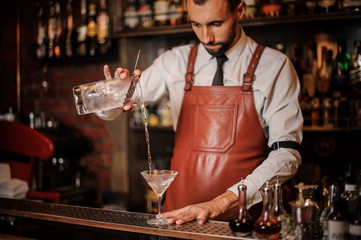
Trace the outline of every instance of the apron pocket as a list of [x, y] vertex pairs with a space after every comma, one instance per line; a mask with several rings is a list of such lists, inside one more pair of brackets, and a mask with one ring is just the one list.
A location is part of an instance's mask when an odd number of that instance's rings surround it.
[[190, 130], [192, 138], [193, 150], [197, 151], [212, 152], [226, 152], [234, 145], [236, 136], [237, 109], [237, 105], [220, 106], [206, 105], [195, 105], [193, 110], [195, 111], [193, 115], [195, 118], [192, 122]]

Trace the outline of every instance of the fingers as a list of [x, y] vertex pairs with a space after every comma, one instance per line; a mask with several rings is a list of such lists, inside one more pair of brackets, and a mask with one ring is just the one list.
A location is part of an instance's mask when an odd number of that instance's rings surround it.
[[202, 225], [207, 222], [207, 217], [202, 214], [204, 213], [195, 212], [197, 213], [187, 211], [177, 216], [173, 217], [172, 218], [171, 222], [172, 222], [179, 225], [185, 223], [190, 222], [196, 220], [197, 220], [200, 225]]
[[134, 72], [134, 74], [138, 76], [139, 78], [141, 75], [141, 70], [140, 69], [136, 69]]
[[[117, 78], [124, 79], [128, 77], [130, 73], [128, 69], [125, 69], [120, 67], [116, 69], [114, 73], [114, 78]], [[103, 69], [104, 75], [106, 80], [111, 80], [112, 78], [109, 67], [108, 65], [104, 65]], [[140, 76], [141, 72], [142, 71], [138, 70], [137, 75]]]
[[128, 69], [118, 68], [117, 69], [115, 73], [115, 77], [121, 77], [119, 78], [124, 79], [128, 77], [129, 75], [130, 74]]
[[129, 111], [132, 110], [133, 106], [132, 108], [132, 105], [124, 105], [123, 108], [125, 111]]
[[181, 224], [197, 220], [199, 224], [203, 224], [207, 222], [209, 213], [203, 209], [194, 205], [192, 206], [191, 206], [180, 209], [174, 211], [168, 212], [162, 214], [163, 217], [168, 218], [168, 223], [171, 224]]
[[103, 69], [104, 75], [106, 80], [111, 80], [112, 77], [111, 76], [110, 70], [108, 65], [104, 65]]
[[199, 217], [201, 218], [197, 218], [199, 224], [202, 225], [207, 222], [207, 218], [205, 217]]
[[123, 70], [122, 68], [117, 68], [114, 74], [114, 78], [120, 78], [120, 75]]

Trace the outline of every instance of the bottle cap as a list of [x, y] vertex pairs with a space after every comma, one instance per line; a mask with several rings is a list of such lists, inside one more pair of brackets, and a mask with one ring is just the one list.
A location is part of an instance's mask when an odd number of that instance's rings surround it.
[[274, 186], [276, 190], [277, 189], [278, 189], [282, 187], [282, 186], [279, 182], [279, 180], [277, 176], [277, 181]]
[[263, 190], [263, 193], [267, 193], [271, 192], [271, 188], [269, 186], [269, 181], [267, 181], [265, 186]]
[[241, 191], [246, 191], [247, 189], [247, 187], [244, 183], [243, 177], [239, 186], [238, 185], [238, 190]]

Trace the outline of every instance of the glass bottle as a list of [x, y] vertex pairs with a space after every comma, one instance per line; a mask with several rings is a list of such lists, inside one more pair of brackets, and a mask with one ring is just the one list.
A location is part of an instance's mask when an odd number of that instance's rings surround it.
[[274, 186], [273, 195], [273, 201], [272, 212], [276, 219], [282, 224], [282, 228], [280, 232], [282, 239], [286, 239], [283, 233], [287, 233], [289, 230], [291, 221], [291, 217], [286, 211], [284, 208], [283, 204], [282, 193], [282, 187], [277, 178], [277, 182]]
[[333, 116], [334, 116], [332, 104], [332, 99], [327, 97], [328, 98], [323, 99], [322, 110], [322, 114], [323, 126], [326, 127], [333, 127], [334, 125], [334, 120]]
[[247, 187], [243, 182], [243, 178], [241, 182], [242, 183], [238, 186], [239, 198], [239, 213], [237, 217], [229, 222], [229, 225], [231, 229], [233, 234], [238, 237], [242, 237], [251, 235], [253, 231], [253, 227], [254, 221], [251, 217], [247, 209], [246, 195]]
[[90, 56], [94, 56], [96, 54], [97, 48], [97, 33], [96, 16], [97, 14], [96, 9], [96, 5], [93, 3], [89, 5], [88, 21], [87, 30], [87, 39], [88, 49], [88, 53]]
[[[357, 86], [359, 83], [361, 79], [361, 41], [354, 41], [354, 51], [352, 57], [352, 68], [349, 73], [350, 81], [350, 85], [353, 86]], [[355, 115], [359, 115], [359, 112], [358, 114]]]
[[257, 237], [261, 239], [277, 239], [281, 230], [281, 224], [276, 218], [273, 214], [271, 209], [272, 205], [272, 191], [270, 187], [269, 188], [269, 183], [267, 182], [265, 187], [262, 192], [263, 204], [263, 209], [261, 214], [254, 224], [254, 233], [255, 231]]
[[357, 180], [356, 176], [352, 173], [352, 166], [350, 163], [348, 169], [345, 175], [344, 186], [344, 190], [341, 195], [342, 200], [346, 201], [345, 202], [348, 213], [350, 216], [354, 216], [355, 211], [358, 197]]
[[77, 29], [77, 55], [80, 56], [86, 56], [87, 52], [87, 43], [86, 39], [87, 35], [87, 15], [86, 0], [81, 0], [80, 8], [81, 16], [81, 20], [80, 24]]
[[336, 0], [317, 0], [317, 9], [316, 11], [320, 13], [327, 13], [334, 12], [338, 11], [338, 1]]
[[361, 186], [359, 186], [357, 203], [355, 211], [355, 215], [353, 219], [350, 223], [349, 228], [349, 236], [350, 240], [361, 240]]
[[148, 0], [141, 0], [140, 3], [139, 9], [140, 27], [145, 28], [149, 28], [154, 26], [153, 11], [152, 5], [150, 1]]
[[309, 239], [320, 239], [322, 238], [322, 234], [321, 227], [319, 220], [321, 215], [321, 210], [318, 203], [319, 201], [315, 193], [317, 192], [318, 186], [319, 185], [304, 185], [304, 191], [303, 189], [304, 199], [304, 206], [308, 209], [309, 213], [308, 217], [308, 221], [306, 221], [307, 229], [304, 236], [308, 236]]
[[139, 18], [137, 2], [136, 0], [128, 0], [124, 14], [124, 20], [123, 24], [126, 29], [134, 29], [138, 27], [139, 25]]
[[49, 4], [49, 10], [48, 29], [48, 37], [49, 41], [48, 46], [48, 56], [49, 58], [53, 58], [54, 56], [54, 48], [56, 32], [56, 23], [55, 6], [54, 1], [50, 1]]
[[257, 17], [258, 11], [258, 7], [257, 0], [245, 0], [246, 6], [247, 6], [245, 16], [246, 19], [253, 19]]
[[292, 214], [294, 226], [294, 238], [292, 239], [298, 239], [296, 240], [303, 239], [307, 239], [304, 237], [307, 232], [307, 223], [308, 217], [307, 217], [309, 210], [308, 212], [308, 207], [305, 206], [305, 201], [303, 196], [304, 184], [305, 183], [301, 182], [299, 184], [294, 187], [298, 189], [298, 191], [297, 200], [295, 201], [290, 202], [290, 204], [292, 208]]
[[335, 191], [334, 200], [333, 205], [331, 205], [331, 211], [328, 218], [328, 240], [347, 240], [348, 238], [349, 224], [349, 220], [350, 220], [347, 215], [347, 211], [345, 206], [345, 202], [342, 200], [340, 191]]
[[359, 40], [355, 40], [354, 43], [354, 50], [352, 56], [352, 69], [361, 67], [361, 41]]
[[320, 126], [321, 118], [321, 109], [320, 98], [316, 97], [311, 100], [311, 126], [314, 127]]
[[344, 11], [351, 11], [360, 12], [361, 10], [361, 1], [359, 0], [345, 0], [343, 1], [342, 2], [342, 6]]
[[179, 0], [170, 0], [169, 9], [169, 21], [172, 26], [181, 24], [184, 22], [183, 17], [183, 13], [184, 11], [182, 2]]
[[54, 51], [54, 56], [57, 58], [61, 58], [62, 52], [61, 45], [63, 36], [63, 32], [61, 14], [61, 8], [59, 0], [55, 1], [55, 30]]
[[347, 52], [346, 44], [346, 40], [344, 39], [338, 39], [337, 42], [337, 54], [333, 62], [332, 72], [333, 82], [333, 92], [334, 98], [339, 98], [347, 96], [348, 84], [348, 73], [352, 64], [350, 56]]
[[109, 36], [109, 16], [107, 12], [106, 0], [100, 0], [100, 10], [97, 19], [97, 42], [98, 50], [100, 54], [104, 54], [107, 53], [111, 45], [111, 42]]
[[168, 0], [156, 0], [154, 3], [154, 14], [155, 24], [159, 26], [163, 26], [168, 24], [169, 22], [169, 15], [168, 17], [169, 12], [169, 8], [170, 4]]
[[75, 55], [76, 47], [76, 32], [74, 27], [73, 8], [73, 0], [68, 0], [66, 7], [67, 9], [67, 26], [65, 36], [65, 44], [64, 48], [65, 52], [65, 56], [70, 58], [74, 56]]
[[328, 201], [326, 207], [324, 208], [320, 217], [320, 224], [322, 228], [323, 234], [323, 239], [328, 239], [328, 219], [332, 209], [331, 210], [332, 206], [333, 208], [334, 202], [335, 193], [339, 191], [339, 187], [336, 185], [333, 184], [328, 187]]
[[269, 17], [278, 17], [281, 15], [282, 9], [282, 5], [281, 0], [264, 0], [261, 2], [262, 8], [261, 6], [262, 12], [262, 16]]
[[327, 49], [326, 47], [322, 47], [322, 57], [321, 66], [318, 72], [318, 77], [317, 86], [318, 94], [319, 92], [321, 98], [324, 98], [329, 97], [331, 81], [331, 74], [329, 71], [327, 60]]
[[37, 36], [37, 40], [36, 44], [37, 44], [36, 50], [36, 54], [37, 58], [41, 59], [46, 57], [47, 53], [46, 29], [46, 25], [44, 21], [44, 9], [43, 5], [39, 2], [37, 2], [37, 18], [38, 24], [37, 28], [38, 28]]
[[322, 211], [327, 207], [329, 206], [329, 176], [323, 176], [323, 177], [320, 182], [320, 190], [321, 190], [319, 194], [320, 196], [320, 207]]
[[301, 13], [301, 11], [302, 5], [300, 0], [283, 0], [284, 11], [286, 16], [293, 16], [300, 15]]
[[315, 12], [317, 5], [317, 1], [315, 0], [305, 0], [304, 3], [304, 8], [305, 13], [309, 14], [313, 14]]
[[306, 45], [305, 50], [305, 66], [302, 72], [302, 93], [312, 98], [315, 96], [317, 80], [318, 69], [317, 68], [316, 44], [315, 42], [311, 42]]

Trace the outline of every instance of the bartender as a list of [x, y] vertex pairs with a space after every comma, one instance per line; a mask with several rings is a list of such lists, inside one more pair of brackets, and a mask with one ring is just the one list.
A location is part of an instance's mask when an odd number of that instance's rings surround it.
[[[211, 219], [228, 221], [237, 214], [238, 194], [237, 187], [242, 178], [247, 186], [247, 201], [250, 207], [256, 205], [259, 211], [261, 199], [260, 191], [267, 181], [272, 185], [278, 179], [282, 184], [293, 176], [301, 163], [301, 157], [298, 149], [302, 139], [303, 118], [298, 99], [300, 88], [299, 80], [290, 59], [281, 52], [258, 44], [245, 34], [240, 24], [246, 9], [245, 3], [240, 0], [187, 0], [187, 8], [192, 28], [199, 40], [199, 44], [176, 47], [159, 56], [146, 71], [136, 70], [136, 74], [141, 75], [140, 81], [143, 89], [143, 99], [145, 103], [153, 103], [165, 96], [169, 96], [176, 133], [174, 150], [170, 169], [180, 172], [167, 191], [163, 212], [169, 223], [180, 224], [195, 220], [202, 224]], [[112, 110], [97, 113], [99, 117], [110, 120], [115, 118], [122, 110]], [[130, 73], [127, 69], [117, 68], [114, 76], [123, 78]], [[107, 79], [111, 78], [109, 67], [104, 65], [104, 73]]]

